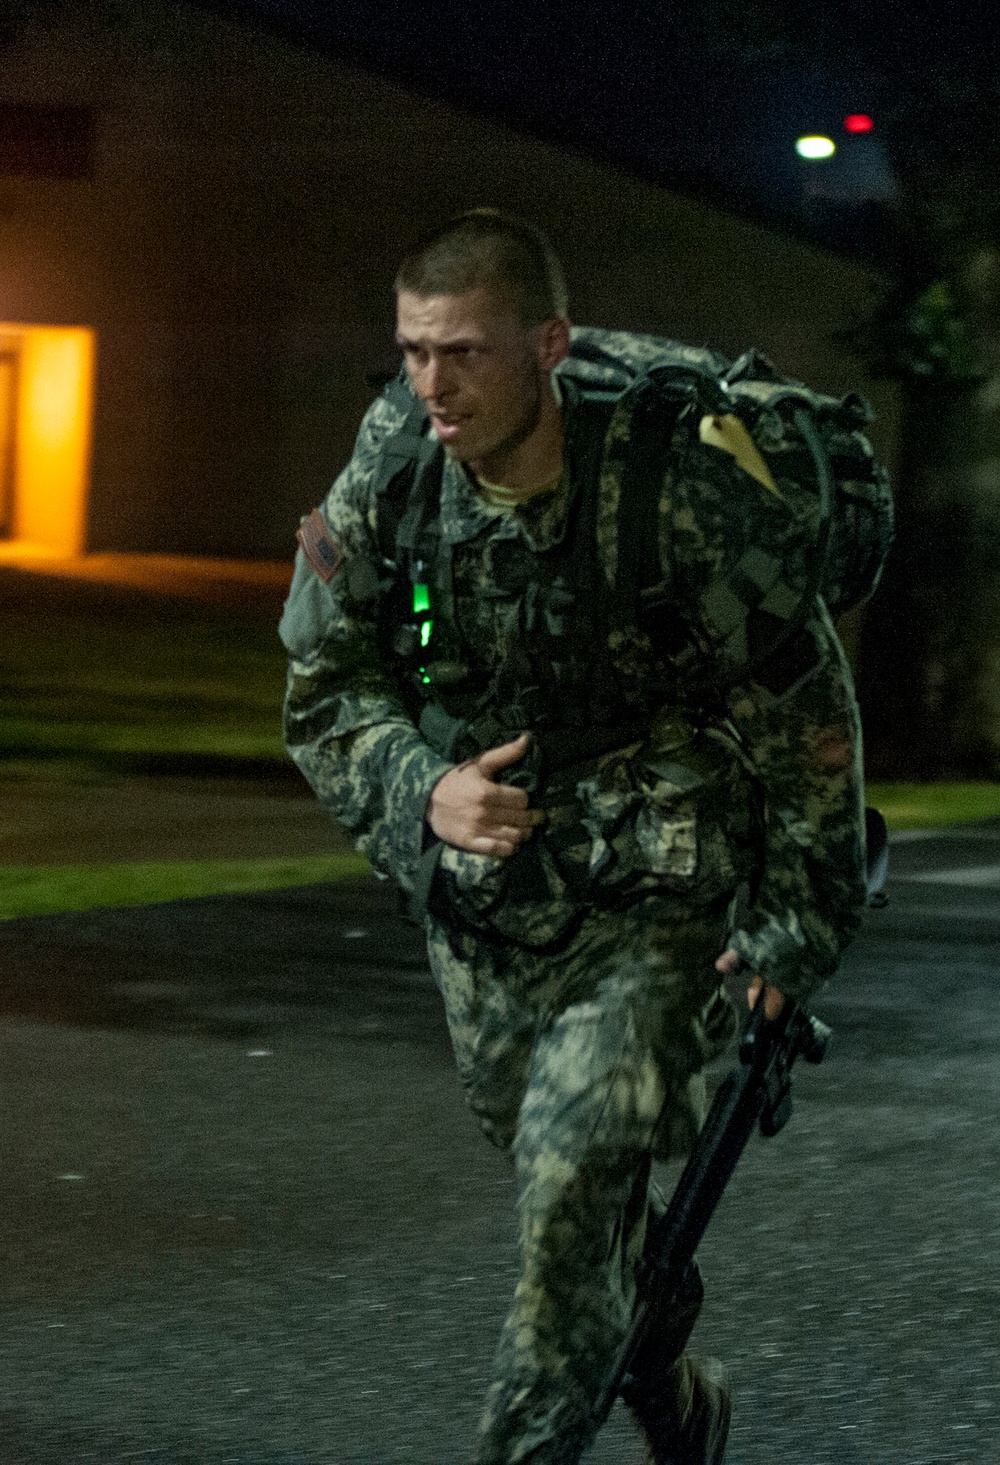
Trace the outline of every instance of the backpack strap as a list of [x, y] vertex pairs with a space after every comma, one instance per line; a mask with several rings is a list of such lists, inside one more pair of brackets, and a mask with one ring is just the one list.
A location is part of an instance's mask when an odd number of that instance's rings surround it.
[[622, 468], [619, 519], [620, 532], [618, 577], [624, 586], [651, 587], [661, 578], [658, 549], [659, 490], [663, 482], [669, 457], [674, 449], [681, 421], [708, 414], [723, 415], [733, 411], [733, 404], [720, 380], [705, 370], [669, 361], [650, 366], [623, 400], [635, 396], [634, 403], [629, 403], [630, 427]]
[[[646, 629], [657, 616], [656, 641], [681, 673], [697, 654], [679, 625], [660, 615], [672, 602], [675, 594], [675, 577], [671, 567], [662, 565], [660, 549], [660, 499], [669, 458], [678, 445], [678, 438], [691, 430], [687, 420], [705, 413], [723, 414], [732, 411], [732, 403], [720, 379], [700, 367], [668, 360], [651, 366], [621, 400], [620, 410], [627, 421], [608, 434], [607, 462], [619, 484], [617, 512], [617, 559], [614, 576], [614, 616], [616, 625], [632, 624]], [[677, 644], [664, 644], [666, 637]]]
[[440, 476], [443, 454], [440, 444], [429, 434], [426, 409], [410, 390], [404, 371], [385, 388], [383, 398], [404, 414], [402, 422], [381, 444], [373, 485], [376, 501], [376, 538], [380, 552], [385, 560], [394, 560], [399, 529], [416, 478], [424, 474]]

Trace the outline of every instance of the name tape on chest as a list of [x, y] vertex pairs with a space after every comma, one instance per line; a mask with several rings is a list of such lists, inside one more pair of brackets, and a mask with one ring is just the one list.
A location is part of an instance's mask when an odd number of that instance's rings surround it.
[[300, 522], [296, 537], [310, 566], [324, 583], [328, 583], [343, 562], [343, 549], [331, 535], [325, 520], [317, 507], [310, 514]]

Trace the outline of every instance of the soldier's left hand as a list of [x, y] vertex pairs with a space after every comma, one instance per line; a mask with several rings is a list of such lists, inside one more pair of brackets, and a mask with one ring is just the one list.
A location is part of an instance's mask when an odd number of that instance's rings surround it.
[[[764, 994], [764, 1007], [765, 1017], [769, 1020], [775, 1019], [781, 1012], [785, 1002], [784, 994], [775, 987], [766, 985], [760, 975], [753, 975], [747, 990], [748, 1007], [753, 1011], [762, 990]], [[723, 978], [739, 972], [743, 965], [742, 958], [735, 949], [729, 948], [716, 960], [715, 969]]]

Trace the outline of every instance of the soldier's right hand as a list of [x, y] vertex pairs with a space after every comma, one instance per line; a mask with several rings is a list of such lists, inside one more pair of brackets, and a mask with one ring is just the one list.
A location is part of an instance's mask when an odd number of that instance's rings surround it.
[[513, 741], [489, 750], [449, 771], [438, 780], [429, 798], [425, 817], [435, 835], [447, 843], [472, 853], [509, 857], [545, 818], [541, 811], [529, 808], [528, 794], [522, 789], [495, 781], [497, 774], [523, 757], [529, 748], [529, 735], [523, 734]]

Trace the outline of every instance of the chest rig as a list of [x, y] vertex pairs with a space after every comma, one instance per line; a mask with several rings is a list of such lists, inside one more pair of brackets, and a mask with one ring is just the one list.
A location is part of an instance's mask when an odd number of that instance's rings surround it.
[[[781, 377], [752, 351], [729, 367], [709, 353], [650, 338], [585, 329], [573, 331], [572, 375], [559, 375], [566, 398], [566, 456], [571, 487], [565, 521], [542, 549], [534, 547], [526, 533], [541, 500], [530, 501], [509, 534], [493, 525], [454, 545], [441, 528], [443, 449], [428, 432], [426, 413], [402, 376], [384, 392], [401, 425], [382, 442], [375, 480], [377, 540], [388, 575], [382, 582], [381, 647], [396, 666], [410, 711], [429, 743], [450, 760], [470, 757], [527, 729], [547, 773], [641, 738], [654, 712], [667, 704], [713, 715], [721, 710], [728, 687], [750, 675], [778, 695], [808, 669], [800, 657], [815, 654], [798, 634], [820, 594], [835, 616], [862, 602], [873, 592], [892, 538], [892, 506], [887, 481], [860, 429], [869, 411], [859, 398], [827, 399]], [[669, 464], [680, 465], [697, 440], [702, 419], [738, 416], [773, 473], [772, 488], [785, 520], [768, 554], [747, 554], [730, 566], [710, 605], [694, 606], [661, 558], [659, 501]], [[484, 634], [484, 618], [469, 613], [476, 596], [492, 601], [504, 634]], [[737, 497], [732, 510], [746, 527], [755, 511]], [[478, 578], [469, 568], [480, 555]]]
[[[663, 469], [630, 448], [614, 503], [609, 503], [601, 472], [611, 452], [609, 429], [621, 393], [583, 387], [565, 381], [566, 471], [571, 488], [565, 518], [545, 548], [535, 548], [520, 524], [498, 533], [495, 520], [471, 539], [453, 545], [443, 531], [441, 508], [444, 451], [421, 432], [425, 413], [402, 388], [407, 418], [384, 458], [378, 493], [377, 533], [384, 560], [395, 568], [383, 600], [380, 635], [383, 651], [395, 661], [409, 709], [426, 740], [444, 757], [459, 761], [530, 730], [534, 745], [523, 776], [536, 786], [567, 768], [644, 736], [653, 716], [676, 691], [677, 677], [660, 632], [655, 650], [644, 625], [651, 610], [662, 611], [671, 591], [660, 570], [656, 524], [656, 473]], [[664, 395], [659, 402], [657, 432], [642, 435], [663, 452], [676, 428], [684, 401]], [[477, 634], [471, 621], [492, 623], [493, 634]], [[484, 600], [477, 617], [469, 609], [476, 596]], [[401, 457], [413, 466], [405, 473], [396, 466]]]

